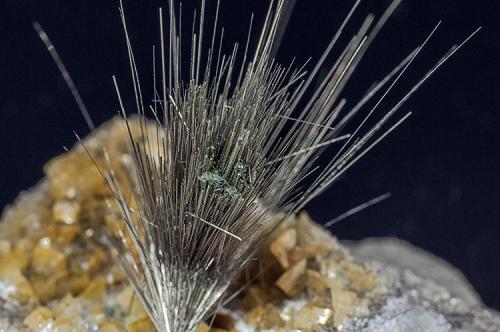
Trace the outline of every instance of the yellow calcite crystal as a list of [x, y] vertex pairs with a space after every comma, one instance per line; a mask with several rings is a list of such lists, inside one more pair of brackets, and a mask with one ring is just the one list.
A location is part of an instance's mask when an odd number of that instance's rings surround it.
[[333, 309], [317, 307], [310, 305], [305, 305], [298, 313], [294, 319], [294, 327], [298, 329], [305, 330], [312, 330], [320, 326], [325, 326], [332, 322], [333, 314]]
[[49, 326], [53, 320], [54, 316], [53, 311], [45, 307], [39, 307], [34, 310], [25, 318], [24, 323], [31, 329], [35, 331], [43, 330], [43, 328]]
[[245, 317], [245, 321], [251, 324], [260, 330], [265, 329], [270, 329], [280, 327], [284, 325], [284, 321], [282, 319], [278, 310], [271, 304], [266, 304], [268, 305], [258, 307], [249, 312]]
[[35, 293], [30, 283], [20, 270], [11, 266], [0, 266], [0, 299], [6, 301], [16, 301], [22, 303], [37, 303], [38, 299], [35, 295]]
[[306, 272], [306, 285], [308, 290], [310, 294], [316, 294], [314, 295], [324, 296], [328, 291], [329, 287], [328, 280], [324, 277], [317, 271], [310, 269], [309, 268]]
[[63, 289], [59, 287], [60, 284], [63, 280], [66, 275], [66, 271], [60, 271], [62, 272], [57, 272], [51, 275], [34, 275], [30, 276], [30, 281], [35, 291], [36, 295], [41, 303], [46, 303], [55, 298], [63, 294]]
[[374, 277], [367, 272], [362, 266], [355, 264], [351, 262], [345, 262], [341, 265], [343, 266], [342, 272], [345, 276], [348, 281], [350, 288], [355, 291], [359, 293], [366, 292], [372, 290], [375, 286], [376, 282]]
[[310, 259], [316, 256], [326, 255], [329, 251], [329, 248], [325, 244], [321, 243], [309, 243], [302, 246], [296, 248], [291, 252], [290, 256], [291, 260], [295, 262], [304, 259]]
[[30, 260], [31, 254], [28, 250], [20, 249], [11, 250], [4, 255], [0, 255], [0, 269], [5, 271], [11, 269], [17, 269], [22, 270], [28, 267]]
[[63, 290], [62, 293], [69, 293], [76, 296], [77, 295], [87, 288], [91, 281], [90, 273], [83, 273], [73, 274], [69, 276], [60, 282], [59, 285]]
[[353, 315], [356, 311], [356, 303], [358, 300], [357, 294], [351, 291], [338, 288], [331, 290], [332, 307], [334, 311], [334, 320], [335, 326], [342, 324], [343, 320], [348, 316]]
[[302, 290], [304, 285], [305, 273], [307, 261], [303, 259], [291, 267], [284, 273], [280, 277], [276, 282], [276, 284], [288, 297], [293, 297], [299, 294]]
[[64, 223], [69, 225], [77, 223], [79, 219], [81, 209], [81, 205], [77, 201], [71, 200], [62, 200], [54, 203], [52, 210], [53, 214], [53, 217], [55, 221]]
[[286, 269], [290, 266], [290, 261], [289, 256], [290, 252], [294, 249], [297, 243], [297, 234], [295, 229], [291, 228], [282, 233], [275, 241], [273, 241], [269, 247], [270, 252], [273, 254], [283, 268]]
[[104, 278], [100, 277], [91, 282], [82, 293], [81, 292], [80, 298], [86, 299], [86, 300], [98, 303], [102, 303], [104, 301], [106, 294], [106, 282]]
[[101, 327], [100, 332], [121, 332], [122, 330], [116, 324], [108, 322], [108, 323], [103, 324]]
[[38, 244], [33, 251], [32, 263], [31, 266], [34, 272], [45, 275], [50, 275], [56, 272], [60, 273], [62, 272], [66, 272], [67, 268], [67, 259], [65, 255], [58, 250], [53, 247], [49, 244]]
[[99, 194], [109, 195], [109, 190], [105, 183], [105, 179], [99, 174], [98, 170], [90, 158], [86, 156], [84, 150], [77, 153], [70, 153], [57, 157], [48, 163], [45, 167], [45, 172], [49, 178], [51, 194], [56, 201], [63, 201], [69, 198], [75, 198], [79, 200], [84, 200]]
[[135, 321], [128, 326], [128, 331], [131, 332], [156, 332], [156, 329], [151, 321], [147, 316], [143, 318]]
[[63, 246], [67, 246], [71, 244], [81, 232], [81, 228], [80, 225], [62, 225], [58, 227], [54, 233], [55, 233], [55, 243], [58, 245]]
[[259, 306], [263, 306], [268, 303], [271, 299], [269, 293], [265, 290], [259, 287], [250, 287], [246, 292], [246, 294], [241, 301], [241, 306], [244, 310], [248, 311], [255, 308]]

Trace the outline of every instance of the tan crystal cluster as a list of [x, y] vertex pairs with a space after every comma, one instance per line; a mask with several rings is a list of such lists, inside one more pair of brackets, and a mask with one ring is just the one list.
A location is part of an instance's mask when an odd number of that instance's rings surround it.
[[[258, 262], [249, 267], [247, 271], [240, 276], [239, 285], [249, 285], [239, 298], [230, 305], [232, 312], [225, 314], [219, 314], [218, 321], [224, 322], [217, 331], [309, 331], [332, 331], [339, 327], [347, 316], [361, 316], [369, 314], [369, 307], [384, 291], [375, 278], [361, 265], [354, 262], [352, 258], [327, 231], [312, 222], [306, 213], [287, 220], [273, 236], [260, 252]], [[201, 329], [200, 331], [208, 331], [208, 325]]]
[[108, 226], [117, 220], [109, 207], [113, 199], [105, 181], [99, 172], [94, 162], [105, 168], [105, 162], [102, 147], [108, 148], [112, 166], [126, 161], [127, 142], [123, 124], [118, 119], [104, 126], [85, 141], [85, 146], [93, 157], [93, 161], [81, 145], [47, 163], [45, 167], [46, 179], [30, 193], [22, 194], [15, 204], [5, 210], [0, 223], [0, 328], [15, 325], [19, 330], [44, 331], [154, 331], [153, 326], [133, 292], [106, 241], [106, 233], [111, 231]]
[[[130, 159], [127, 153], [127, 138], [121, 120], [114, 120], [100, 128], [84, 144], [96, 160], [91, 160], [80, 144], [67, 153], [53, 159], [45, 167], [46, 179], [31, 191], [21, 195], [13, 205], [5, 209], [0, 224], [0, 330], [15, 327], [15, 331], [96, 331], [111, 332], [120, 331], [141, 332], [156, 331], [135, 295], [106, 240], [106, 235], [115, 230], [120, 222], [110, 209], [113, 199], [104, 179], [99, 173], [93, 161], [104, 166], [103, 145], [108, 149], [112, 165], [118, 169]], [[350, 315], [363, 315], [380, 292], [376, 279], [349, 256], [328, 233], [310, 221], [306, 213], [285, 222], [259, 254], [260, 259], [248, 268], [235, 283], [235, 291], [244, 285], [244, 290], [215, 319], [211, 329], [204, 323], [198, 331], [243, 331], [247, 330], [300, 331], [315, 331], [330, 330], [341, 325], [343, 320]]]

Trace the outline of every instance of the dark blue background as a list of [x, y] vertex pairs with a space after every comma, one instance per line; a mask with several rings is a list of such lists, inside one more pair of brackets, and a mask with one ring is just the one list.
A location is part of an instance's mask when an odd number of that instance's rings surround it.
[[[490, 306], [500, 308], [500, 211], [500, 164], [498, 155], [500, 139], [499, 78], [499, 27], [500, 5], [497, 1], [441, 0], [406, 0], [386, 26], [347, 87], [346, 95], [351, 101], [389, 70], [421, 41], [441, 18], [443, 25], [389, 100], [394, 102], [453, 44], [464, 38], [479, 25], [485, 29], [435, 75], [403, 109], [415, 112], [411, 119], [358, 164], [334, 187], [307, 207], [317, 221], [324, 222], [360, 203], [388, 191], [392, 192], [392, 198], [335, 226], [332, 231], [340, 238], [358, 239], [370, 236], [398, 236], [445, 258], [463, 271]], [[38, 20], [44, 26], [60, 52], [96, 122], [100, 123], [116, 114], [117, 103], [110, 76], [116, 73], [124, 86], [128, 81], [128, 64], [117, 9], [117, 1], [7, 0], [0, 5], [0, 147], [2, 162], [0, 177], [0, 206], [10, 203], [20, 190], [28, 188], [42, 178], [42, 164], [76, 141], [71, 131], [87, 132], [85, 124], [51, 59], [32, 28], [31, 21]], [[299, 0], [277, 59], [286, 64], [296, 55], [300, 64], [310, 56], [316, 60], [338, 26], [351, 1]], [[150, 75], [151, 45], [158, 40], [157, 8], [163, 1], [126, 0], [129, 27], [142, 72]], [[228, 41], [243, 41], [251, 11], [255, 12], [259, 24], [264, 16], [266, 0], [227, 1], [223, 2], [222, 20]], [[379, 15], [387, 2], [366, 0], [347, 32], [351, 36], [365, 14], [371, 11]], [[186, 14], [196, 1], [184, 1]]]

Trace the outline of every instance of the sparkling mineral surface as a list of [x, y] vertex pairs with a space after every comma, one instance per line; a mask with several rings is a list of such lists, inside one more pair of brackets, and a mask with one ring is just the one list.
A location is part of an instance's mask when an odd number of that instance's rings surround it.
[[[381, 259], [373, 248], [365, 255], [355, 245], [352, 251], [360, 254], [353, 255], [328, 232], [313, 222], [303, 213], [288, 220], [277, 230], [258, 254], [258, 258], [240, 276], [231, 289], [236, 296], [212, 318], [199, 326], [198, 331], [370, 331], [500, 331], [500, 315], [484, 307], [463, 288], [452, 286], [447, 278], [444, 288], [428, 278], [421, 278], [431, 266], [424, 264], [417, 268]], [[114, 210], [113, 198], [103, 178], [81, 145], [76, 145], [71, 151], [52, 160], [45, 167], [46, 178], [29, 191], [21, 194], [14, 204], [4, 210], [0, 224], [0, 332], [30, 331], [43, 332], [89, 331], [116, 332], [124, 331], [137, 332], [156, 331], [136, 296], [107, 241], [122, 225]], [[85, 143], [98, 165], [104, 165], [103, 146], [109, 151], [111, 165], [119, 171], [128, 160], [126, 134], [121, 120], [113, 120], [103, 126], [86, 139]], [[443, 270], [447, 268], [436, 263], [432, 267]], [[403, 247], [396, 247], [395, 252], [404, 253]], [[414, 260], [408, 253], [406, 262]]]

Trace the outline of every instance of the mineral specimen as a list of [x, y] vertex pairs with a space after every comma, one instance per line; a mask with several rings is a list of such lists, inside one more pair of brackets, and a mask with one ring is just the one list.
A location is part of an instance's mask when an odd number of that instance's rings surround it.
[[[78, 145], [71, 151], [50, 161], [45, 168], [47, 177], [27, 193], [22, 193], [15, 203], [5, 209], [0, 224], [0, 332], [29, 331], [41, 332], [58, 331], [147, 332], [155, 329], [116, 261], [107, 239], [120, 229], [120, 220], [115, 213], [108, 188], [82, 147]], [[259, 258], [234, 283], [234, 291], [243, 290], [212, 319], [199, 326], [198, 331], [354, 331], [500, 331], [500, 315], [467, 298], [463, 300], [457, 296], [459, 292], [451, 292], [403, 267], [392, 266], [376, 261], [377, 255], [358, 254], [366, 261], [354, 257], [330, 234], [312, 221], [305, 213], [286, 221], [272, 236], [259, 254]], [[107, 146], [115, 166], [127, 160], [126, 137], [120, 120], [113, 120], [86, 139], [86, 145], [98, 163], [104, 162], [98, 147]]]

